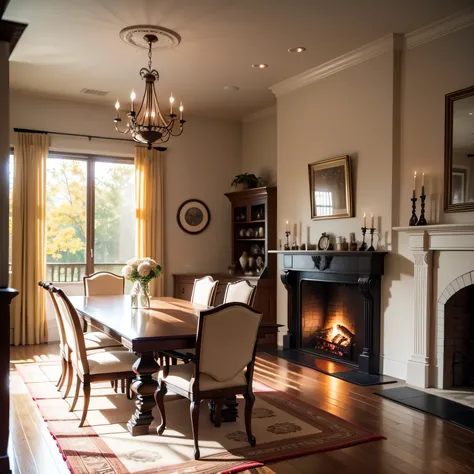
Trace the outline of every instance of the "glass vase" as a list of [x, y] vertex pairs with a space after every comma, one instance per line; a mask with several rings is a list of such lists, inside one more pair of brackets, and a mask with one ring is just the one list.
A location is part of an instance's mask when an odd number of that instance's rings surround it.
[[145, 282], [136, 281], [132, 289], [131, 296], [131, 308], [143, 308], [145, 309], [150, 308], [149, 283]]

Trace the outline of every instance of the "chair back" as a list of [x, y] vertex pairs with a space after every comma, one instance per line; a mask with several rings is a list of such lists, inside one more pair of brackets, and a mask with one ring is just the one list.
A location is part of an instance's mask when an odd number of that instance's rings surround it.
[[46, 290], [51, 300], [53, 307], [56, 321], [58, 328], [60, 340], [60, 344], [61, 350], [67, 350], [66, 347], [67, 345], [64, 325], [57, 302], [52, 292], [53, 284], [51, 283], [41, 281], [37, 284]]
[[210, 306], [214, 306], [215, 299], [219, 282], [214, 280], [211, 276], [206, 276], [200, 279], [196, 279], [194, 282], [193, 290], [191, 298], [192, 303], [210, 307]]
[[100, 271], [83, 277], [84, 289], [84, 295], [87, 296], [114, 295], [123, 295], [124, 293], [125, 280], [123, 276], [117, 275], [113, 273], [104, 271]]
[[253, 306], [256, 290], [256, 286], [251, 285], [247, 280], [239, 280], [241, 281], [231, 282], [227, 284], [223, 302], [224, 304], [227, 303], [238, 302]]
[[61, 289], [52, 285], [51, 290], [57, 304], [61, 317], [63, 321], [67, 345], [71, 351], [71, 361], [75, 369], [80, 368], [83, 374], [89, 373], [89, 369], [83, 331], [82, 330], [80, 319], [74, 307], [62, 289]]
[[199, 324], [196, 345], [196, 372], [209, 375], [219, 382], [224, 382], [235, 377], [251, 364], [253, 365], [258, 332], [262, 314], [253, 309], [249, 306], [241, 303], [228, 303], [200, 313]]

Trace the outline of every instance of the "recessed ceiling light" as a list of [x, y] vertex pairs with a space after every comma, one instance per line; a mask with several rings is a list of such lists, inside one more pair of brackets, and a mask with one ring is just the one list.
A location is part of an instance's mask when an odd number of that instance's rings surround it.
[[289, 48], [288, 51], [292, 53], [300, 53], [306, 51], [306, 49], [307, 48], [299, 46], [301, 47], [297, 47]]
[[237, 86], [231, 85], [227, 85], [222, 88], [226, 91], [235, 92], [236, 92], [240, 90], [241, 89]]
[[268, 64], [260, 63], [262, 64], [253, 64], [252, 67], [255, 68], [259, 68], [261, 69], [268, 68]]
[[473, 112], [470, 112], [469, 115], [472, 116], [473, 114]]

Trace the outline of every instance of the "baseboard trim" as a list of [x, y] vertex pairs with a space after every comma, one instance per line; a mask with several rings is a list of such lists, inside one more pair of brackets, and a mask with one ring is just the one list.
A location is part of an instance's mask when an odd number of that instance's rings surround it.
[[403, 362], [383, 356], [381, 358], [381, 373], [393, 377], [403, 380], [406, 380], [407, 372], [407, 362]]

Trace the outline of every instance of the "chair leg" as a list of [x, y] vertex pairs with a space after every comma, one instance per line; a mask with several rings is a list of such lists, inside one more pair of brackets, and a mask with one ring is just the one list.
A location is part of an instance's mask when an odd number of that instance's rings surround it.
[[254, 396], [253, 392], [249, 392], [243, 395], [246, 401], [245, 408], [245, 425], [249, 443], [253, 448], [256, 444], [256, 440], [252, 433], [251, 426], [252, 412], [255, 400], [255, 396]]
[[115, 393], [117, 393], [118, 389], [118, 382], [116, 379], [113, 383], [113, 388]]
[[126, 383], [125, 379], [121, 379], [120, 381], [121, 385], [121, 393], [124, 394], [125, 392], [125, 381]]
[[73, 373], [73, 368], [71, 362], [67, 363], [67, 382], [66, 389], [64, 393], [62, 398], [65, 399], [68, 397], [72, 385]]
[[199, 412], [201, 400], [193, 400], [190, 405], [190, 412], [193, 432], [194, 446], [194, 456], [195, 460], [200, 460], [200, 453], [198, 444]]
[[79, 395], [81, 385], [81, 381], [79, 377], [80, 376], [76, 376], [76, 385], [75, 394], [71, 405], [69, 411], [70, 412], [74, 411]]
[[215, 401], [214, 424], [215, 427], [220, 427], [221, 425], [221, 419], [223, 403], [223, 399], [218, 399], [216, 400]]
[[60, 391], [66, 379], [67, 369], [67, 362], [62, 356], [61, 358], [61, 375], [56, 385], [57, 386], [57, 390]]
[[84, 399], [84, 404], [82, 416], [79, 426], [80, 427], [82, 427], [86, 419], [89, 404], [90, 400], [90, 391], [91, 389], [90, 384], [85, 384], [83, 385]]
[[158, 435], [162, 435], [166, 427], [166, 417], [164, 403], [164, 397], [167, 392], [167, 388], [165, 383], [161, 383], [158, 389], [156, 390], [154, 395], [156, 404], [159, 409], [161, 417], [161, 424], [157, 430]]

